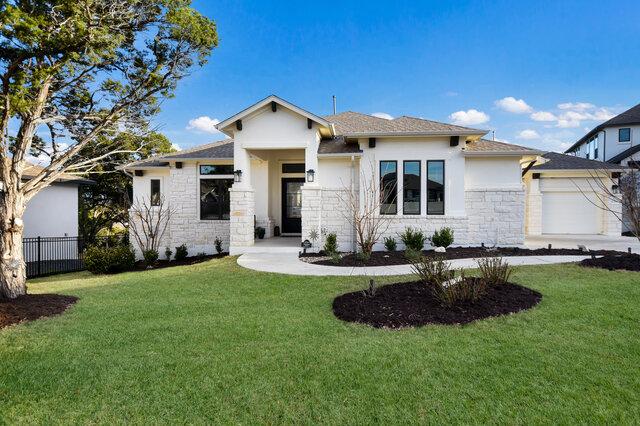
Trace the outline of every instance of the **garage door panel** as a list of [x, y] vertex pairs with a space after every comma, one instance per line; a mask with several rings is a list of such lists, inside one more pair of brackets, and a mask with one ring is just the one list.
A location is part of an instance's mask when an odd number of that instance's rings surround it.
[[601, 210], [592, 203], [597, 202], [597, 197], [594, 193], [586, 194], [575, 192], [543, 192], [542, 197], [542, 232], [546, 234], [598, 234], [600, 231], [600, 224]]

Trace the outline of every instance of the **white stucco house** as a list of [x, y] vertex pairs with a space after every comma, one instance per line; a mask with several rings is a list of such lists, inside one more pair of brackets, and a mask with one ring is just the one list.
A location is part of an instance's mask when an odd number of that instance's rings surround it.
[[[79, 198], [79, 186], [95, 184], [92, 180], [83, 179], [73, 175], [63, 174], [57, 180], [34, 196], [28, 203], [23, 217], [24, 225], [24, 238], [47, 237], [77, 237], [79, 233], [79, 212], [78, 208]], [[24, 170], [23, 179], [28, 180], [39, 174], [42, 169], [36, 165], [30, 165]]]
[[[563, 231], [562, 225], [547, 229], [548, 210], [557, 200], [546, 194], [557, 190], [557, 173], [541, 169], [546, 164], [559, 164], [558, 158], [544, 158], [542, 152], [521, 146], [483, 139], [487, 131], [405, 116], [389, 120], [355, 112], [346, 112], [322, 117], [275, 96], [270, 96], [217, 124], [217, 128], [229, 139], [127, 165], [124, 169], [133, 176], [134, 199], [163, 197], [174, 212], [163, 241], [168, 248], [187, 243], [190, 253], [214, 252], [213, 239], [220, 237], [225, 248], [234, 254], [255, 250], [254, 227], [265, 227], [267, 240], [275, 235], [290, 236], [297, 247], [315, 231], [336, 232], [341, 250], [353, 250], [355, 246], [354, 230], [347, 219], [349, 213], [341, 195], [352, 189], [363, 197], [363, 178], [384, 184], [383, 205], [378, 213], [391, 223], [386, 235], [395, 237], [408, 226], [421, 229], [428, 234], [444, 226], [454, 228], [456, 245], [522, 245], [526, 232]], [[593, 233], [620, 233], [619, 227], [603, 213]], [[572, 170], [562, 176], [581, 176], [587, 168], [584, 164], [577, 170]], [[259, 246], [268, 251], [269, 245], [260, 240]], [[380, 240], [375, 248], [383, 248]]]

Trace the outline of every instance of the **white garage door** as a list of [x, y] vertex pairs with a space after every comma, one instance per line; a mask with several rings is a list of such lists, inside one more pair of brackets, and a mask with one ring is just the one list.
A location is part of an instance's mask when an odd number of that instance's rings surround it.
[[[600, 213], [600, 209], [594, 205], [587, 199], [583, 193], [577, 192], [543, 192], [542, 197], [542, 232], [545, 234], [598, 234], [600, 231], [599, 221]], [[596, 199], [593, 193], [589, 198], [594, 202]]]

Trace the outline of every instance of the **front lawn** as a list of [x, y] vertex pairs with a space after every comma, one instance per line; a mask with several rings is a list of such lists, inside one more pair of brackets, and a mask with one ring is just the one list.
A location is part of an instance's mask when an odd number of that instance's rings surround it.
[[541, 303], [529, 311], [461, 326], [434, 326], [394, 331], [341, 322], [332, 315], [331, 306], [334, 296], [366, 286], [366, 278], [286, 276], [254, 272], [237, 267], [234, 258], [223, 258], [196, 265], [102, 277], [82, 273], [36, 280], [29, 285], [31, 293], [58, 292], [81, 297], [66, 314], [0, 330], [0, 416], [4, 423], [124, 423], [315, 423], [352, 424], [404, 422], [595, 423], [637, 423], [640, 419], [640, 274], [563, 265], [519, 267], [512, 280], [544, 294]]

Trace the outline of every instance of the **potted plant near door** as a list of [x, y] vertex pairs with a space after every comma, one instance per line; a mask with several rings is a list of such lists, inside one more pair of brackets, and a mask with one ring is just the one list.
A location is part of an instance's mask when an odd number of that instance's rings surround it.
[[260, 239], [264, 239], [266, 230], [262, 227], [256, 227], [255, 232], [255, 236]]

